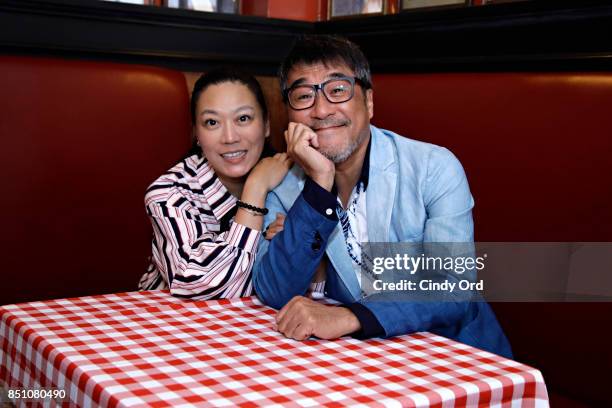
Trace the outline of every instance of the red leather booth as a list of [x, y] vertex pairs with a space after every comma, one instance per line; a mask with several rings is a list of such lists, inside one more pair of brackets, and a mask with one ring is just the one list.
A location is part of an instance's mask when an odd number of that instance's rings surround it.
[[445, 146], [456, 154], [464, 166], [476, 204], [474, 211], [476, 240], [483, 241], [612, 241], [612, 212], [609, 205], [612, 200], [612, 164], [608, 156], [612, 148], [612, 122], [610, 118], [612, 103], [612, 73], [492, 73], [482, 74], [379, 75], [374, 77], [375, 112], [373, 122], [403, 135]]
[[150, 252], [150, 232], [143, 204], [144, 191], [149, 184], [183, 154], [189, 146], [190, 130], [187, 87], [182, 73], [163, 69], [133, 65], [22, 57], [0, 57], [0, 131], [2, 143], [0, 150], [0, 183], [2, 191], [0, 206], [2, 277], [0, 304], [50, 298], [133, 290], [146, 266], [146, 259]]
[[[374, 77], [374, 123], [405, 136], [445, 146], [455, 153], [464, 166], [474, 198], [475, 237], [477, 241], [523, 242], [534, 241], [568, 242], [579, 241], [612, 241], [612, 162], [609, 155], [612, 150], [612, 73], [522, 73], [378, 75]], [[534, 366], [542, 371], [551, 395], [551, 406], [610, 406], [612, 402], [609, 386], [612, 367], [612, 303], [594, 302], [590, 303], [497, 303], [492, 305], [511, 342], [517, 360]], [[595, 272], [603, 276], [612, 272], [604, 269]], [[558, 274], [568, 274], [569, 270], [557, 270]]]

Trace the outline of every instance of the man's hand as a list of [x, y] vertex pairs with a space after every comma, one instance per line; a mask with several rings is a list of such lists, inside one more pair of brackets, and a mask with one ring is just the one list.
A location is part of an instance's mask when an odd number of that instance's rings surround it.
[[343, 307], [327, 306], [301, 296], [296, 296], [287, 303], [278, 313], [276, 319], [277, 330], [287, 337], [297, 340], [305, 340], [312, 336], [315, 336], [322, 339], [334, 339], [354, 332], [360, 329], [361, 325], [355, 315], [348, 309]]
[[290, 122], [287, 129], [284, 134], [287, 144], [287, 153], [299, 166], [303, 168], [306, 174], [322, 187], [331, 192], [335, 174], [335, 167], [333, 162], [316, 150], [319, 146], [317, 134], [310, 128], [302, 124]]
[[283, 231], [284, 227], [284, 223], [286, 216], [281, 213], [277, 213], [274, 221], [266, 228], [264, 236], [265, 239], [270, 240], [277, 234], [282, 231]]

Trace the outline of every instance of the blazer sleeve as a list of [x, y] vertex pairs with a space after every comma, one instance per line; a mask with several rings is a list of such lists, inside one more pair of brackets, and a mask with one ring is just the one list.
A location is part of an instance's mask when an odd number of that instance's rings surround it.
[[217, 234], [208, 230], [205, 224], [186, 211], [161, 203], [151, 202], [146, 207], [154, 232], [152, 261], [160, 272], [167, 277], [170, 291], [174, 296], [197, 299], [232, 298], [252, 295], [251, 273], [261, 233], [238, 223], [233, 223], [228, 231]]
[[275, 191], [269, 194], [266, 203], [269, 213], [265, 220], [266, 225], [270, 224], [278, 213], [286, 214], [283, 231], [279, 233], [270, 241], [262, 240], [258, 252], [253, 274], [255, 292], [264, 303], [280, 310], [292, 297], [305, 294], [313, 278], [315, 271], [323, 256], [329, 237], [337, 223], [337, 219], [327, 217], [308, 203], [304, 196], [305, 190], [298, 197], [289, 210], [285, 208]]
[[[427, 175], [424, 181], [423, 192], [423, 199], [428, 216], [424, 228], [424, 243], [455, 243], [443, 246], [430, 245], [434, 252], [442, 251], [451, 256], [474, 256], [472, 210], [474, 202], [470, 192], [466, 176], [460, 163], [452, 153], [445, 148], [437, 147], [430, 152], [427, 164]], [[472, 295], [470, 291], [455, 290], [454, 293], [445, 293], [443, 298], [418, 301], [392, 293], [384, 292], [363, 298], [358, 302], [370, 310], [384, 329], [386, 336], [391, 336], [455, 326], [462, 321], [468, 311]], [[476, 281], [476, 271], [473, 267], [460, 275], [445, 271], [436, 271], [428, 278], [441, 282], [446, 280], [457, 283], [461, 280]]]

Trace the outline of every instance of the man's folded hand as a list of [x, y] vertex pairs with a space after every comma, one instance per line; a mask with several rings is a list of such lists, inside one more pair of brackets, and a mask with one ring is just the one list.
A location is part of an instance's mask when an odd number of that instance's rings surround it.
[[315, 336], [322, 339], [334, 339], [358, 331], [361, 327], [359, 321], [353, 313], [348, 309], [343, 307], [329, 306], [322, 304], [302, 296], [296, 296], [289, 301], [279, 312], [276, 317], [276, 329], [287, 337], [297, 340], [305, 340], [312, 336]]

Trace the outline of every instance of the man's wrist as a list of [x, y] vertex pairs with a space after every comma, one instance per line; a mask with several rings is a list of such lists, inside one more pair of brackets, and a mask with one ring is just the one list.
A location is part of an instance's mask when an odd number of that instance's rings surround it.
[[335, 173], [334, 171], [331, 172], [319, 173], [311, 175], [311, 179], [324, 189], [328, 191], [331, 191], [333, 186]]
[[309, 177], [307, 177], [305, 181], [304, 188], [302, 194], [305, 201], [315, 210], [320, 214], [333, 221], [337, 221], [338, 217], [335, 210], [336, 206], [336, 197], [329, 191], [327, 191]]
[[341, 311], [342, 315], [342, 325], [345, 329], [343, 331], [345, 335], [349, 335], [353, 333], [357, 332], [361, 330], [361, 324], [359, 320], [356, 316], [350, 309], [343, 307], [336, 307]]
[[365, 339], [375, 337], [381, 337], [385, 335], [385, 331], [384, 329], [374, 314], [369, 309], [359, 302], [340, 305], [341, 308], [345, 308], [351, 312], [359, 322], [359, 328], [353, 332], [349, 333], [355, 338], [360, 339]]

